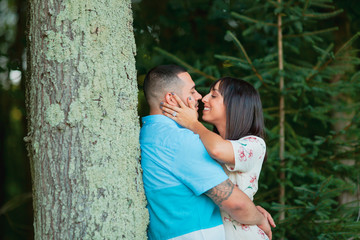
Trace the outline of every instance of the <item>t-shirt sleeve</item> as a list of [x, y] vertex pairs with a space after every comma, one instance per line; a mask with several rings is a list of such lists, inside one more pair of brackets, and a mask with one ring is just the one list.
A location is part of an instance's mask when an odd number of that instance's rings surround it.
[[182, 182], [193, 191], [196, 195], [200, 195], [228, 179], [228, 177], [220, 165], [214, 160], [210, 156], [207, 152], [198, 135], [192, 134], [194, 133], [190, 133], [185, 137], [186, 141], [182, 142], [181, 147], [176, 155], [177, 159], [174, 161], [173, 172], [179, 179]]
[[266, 152], [266, 146], [264, 141], [262, 138], [255, 136], [247, 136], [237, 140], [230, 140], [233, 147], [234, 154], [235, 160], [235, 165], [229, 164], [225, 165], [229, 171], [234, 171], [247, 172], [254, 168], [255, 164], [262, 164], [263, 159]]

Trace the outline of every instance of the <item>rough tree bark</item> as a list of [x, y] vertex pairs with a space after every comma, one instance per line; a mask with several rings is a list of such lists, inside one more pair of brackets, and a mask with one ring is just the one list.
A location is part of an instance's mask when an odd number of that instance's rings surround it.
[[28, 115], [28, 134], [25, 138], [30, 156], [33, 185], [34, 218], [35, 239], [146, 239], [146, 231], [148, 216], [142, 182], [139, 158], [139, 144], [138, 140], [139, 124], [137, 113], [137, 88], [135, 64], [135, 43], [133, 34], [131, 0], [72, 0], [50, 1], [30, 0], [29, 3], [28, 56], [27, 107]]
[[[284, 91], [284, 77], [282, 72], [284, 71], [283, 43], [282, 26], [282, 16], [280, 12], [277, 17], [278, 42], [278, 65], [280, 74], [279, 85], [280, 96], [279, 105], [279, 146], [280, 172], [280, 186], [279, 201], [282, 206], [285, 206], [285, 183], [286, 179], [285, 170], [285, 156], [284, 158], [285, 152], [285, 99], [283, 91]], [[280, 211], [279, 221], [283, 221], [285, 218], [285, 210]], [[282, 5], [282, 0], [278, 0], [279, 5]]]

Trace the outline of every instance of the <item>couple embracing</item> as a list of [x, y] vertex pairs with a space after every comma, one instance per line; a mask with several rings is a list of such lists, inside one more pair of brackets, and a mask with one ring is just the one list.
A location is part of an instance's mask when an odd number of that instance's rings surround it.
[[[259, 206], [255, 206], [252, 201], [258, 187], [258, 181], [263, 161], [266, 157], [266, 146], [263, 139], [264, 129], [262, 108], [259, 95], [252, 85], [242, 80], [229, 77], [222, 78], [214, 82], [206, 96], [202, 97], [196, 90], [194, 81], [184, 68], [174, 65], [161, 65], [150, 70], [144, 79], [144, 92], [150, 108], [150, 114], [142, 119], [143, 124], [140, 135], [140, 139], [144, 187], [148, 203], [150, 218], [148, 236], [150, 240], [166, 239], [181, 240], [200, 240], [271, 239], [272, 235], [270, 225], [275, 226], [270, 214]], [[198, 102], [201, 98], [204, 105], [202, 119], [214, 126], [214, 132], [210, 131], [198, 121]]]

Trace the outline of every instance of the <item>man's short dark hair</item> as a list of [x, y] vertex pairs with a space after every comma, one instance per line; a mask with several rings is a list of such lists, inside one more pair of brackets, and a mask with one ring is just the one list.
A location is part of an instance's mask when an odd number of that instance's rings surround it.
[[148, 72], [145, 78], [143, 87], [145, 96], [150, 107], [152, 103], [157, 103], [157, 101], [164, 97], [165, 92], [170, 92], [180, 88], [183, 83], [181, 79], [178, 76], [179, 73], [187, 72], [185, 68], [175, 65], [160, 65], [155, 67]]

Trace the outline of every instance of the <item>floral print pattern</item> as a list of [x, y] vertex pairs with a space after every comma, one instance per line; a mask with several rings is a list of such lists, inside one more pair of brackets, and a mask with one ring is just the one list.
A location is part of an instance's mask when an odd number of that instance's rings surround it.
[[[258, 181], [260, 174], [264, 157], [266, 152], [266, 146], [264, 140], [256, 136], [247, 136], [236, 141], [231, 141], [233, 147], [235, 159], [235, 165], [225, 165], [224, 168], [229, 177], [230, 180], [252, 200], [258, 188]], [[264, 232], [256, 225], [250, 225], [240, 224], [224, 211], [221, 211], [222, 218], [225, 229], [226, 240], [244, 239], [255, 240], [263, 239], [268, 240], [268, 238]]]

